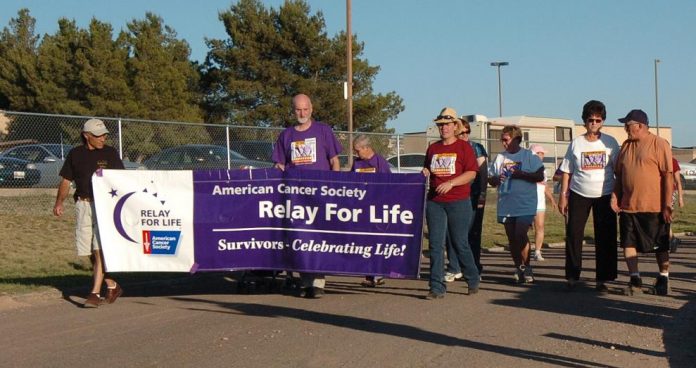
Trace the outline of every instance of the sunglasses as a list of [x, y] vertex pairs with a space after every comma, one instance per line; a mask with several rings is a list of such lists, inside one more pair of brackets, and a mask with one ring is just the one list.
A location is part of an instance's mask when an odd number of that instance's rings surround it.
[[586, 122], [591, 124], [594, 123], [598, 123], [596, 124], [602, 123], [603, 120], [601, 119], [587, 119]]
[[456, 119], [456, 118], [450, 115], [440, 115], [438, 116], [437, 116], [436, 120], [444, 120], [442, 119], [451, 120]]

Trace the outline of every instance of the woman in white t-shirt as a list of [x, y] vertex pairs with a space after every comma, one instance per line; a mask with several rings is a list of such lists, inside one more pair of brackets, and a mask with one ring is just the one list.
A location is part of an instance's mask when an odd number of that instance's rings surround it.
[[[553, 209], [557, 206], [556, 202], [551, 193], [546, 183], [549, 180], [544, 172], [544, 180], [537, 183], [537, 211], [534, 219], [535, 239], [535, 252], [534, 256], [537, 261], [544, 261], [542, 250], [545, 232], [544, 222], [545, 224], [546, 201], [547, 199], [551, 201]], [[529, 148], [531, 152], [535, 154], [543, 161], [546, 151], [542, 145], [538, 144], [532, 144]]]
[[586, 129], [586, 133], [574, 139], [569, 146], [560, 168], [563, 173], [558, 204], [559, 211], [566, 217], [566, 252], [565, 273], [568, 289], [574, 289], [579, 281], [582, 267], [582, 249], [585, 226], [591, 209], [593, 214], [596, 267], [596, 290], [600, 292], [609, 292], [605, 282], [616, 280], [617, 274], [617, 224], [616, 213], [611, 209], [610, 202], [614, 185], [614, 168], [620, 148], [616, 139], [600, 131], [606, 116], [606, 108], [601, 101], [591, 100], [584, 105], [582, 116]]

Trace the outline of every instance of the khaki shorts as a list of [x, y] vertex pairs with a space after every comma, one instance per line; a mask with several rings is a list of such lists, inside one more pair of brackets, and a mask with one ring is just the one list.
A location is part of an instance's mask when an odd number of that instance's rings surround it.
[[77, 224], [76, 225], [76, 240], [77, 256], [90, 256], [94, 250], [100, 250], [99, 235], [96, 220], [95, 210], [93, 202], [78, 200], [75, 205], [76, 205]]

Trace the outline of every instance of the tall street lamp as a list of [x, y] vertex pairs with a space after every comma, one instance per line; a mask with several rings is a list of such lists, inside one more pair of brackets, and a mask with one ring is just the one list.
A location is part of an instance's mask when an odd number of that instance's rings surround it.
[[510, 64], [507, 62], [498, 61], [496, 62], [491, 62], [490, 65], [496, 67], [497, 67], [498, 87], [499, 112], [499, 116], [502, 117], [502, 87], [501, 82], [500, 69], [502, 66], [506, 66]]
[[659, 119], [658, 98], [658, 63], [661, 61], [658, 59], [654, 59], [654, 68], [655, 90], [655, 113], [656, 133], [658, 137], [660, 135], [659, 130]]

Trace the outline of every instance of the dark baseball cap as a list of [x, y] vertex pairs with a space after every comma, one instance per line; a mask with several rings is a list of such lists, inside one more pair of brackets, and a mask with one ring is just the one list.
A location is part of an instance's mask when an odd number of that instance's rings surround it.
[[629, 112], [626, 116], [626, 117], [618, 119], [621, 123], [625, 124], [631, 121], [635, 121], [643, 124], [648, 125], [649, 123], [647, 114], [643, 111], [639, 109], [634, 109]]

